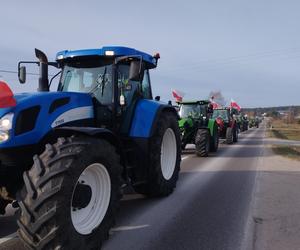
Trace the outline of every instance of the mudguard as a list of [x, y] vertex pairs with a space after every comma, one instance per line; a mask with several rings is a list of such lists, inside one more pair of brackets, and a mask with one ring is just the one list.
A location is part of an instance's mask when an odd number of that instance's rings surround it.
[[55, 129], [54, 130], [56, 134], [63, 136], [68, 136], [76, 134], [87, 135], [87, 136], [104, 138], [115, 146], [118, 147], [120, 147], [120, 142], [118, 138], [113, 132], [109, 130], [104, 128], [86, 127], [59, 127]]
[[210, 135], [213, 136], [214, 136], [214, 130], [217, 125], [215, 119], [209, 119], [208, 124], [208, 128], [210, 132]]
[[162, 112], [166, 111], [167, 110], [173, 112], [178, 117], [176, 110], [171, 106], [164, 103], [151, 100], [145, 100], [145, 99], [139, 101], [136, 106], [135, 112], [131, 126], [129, 137], [147, 138], [151, 137], [155, 131], [157, 120]]

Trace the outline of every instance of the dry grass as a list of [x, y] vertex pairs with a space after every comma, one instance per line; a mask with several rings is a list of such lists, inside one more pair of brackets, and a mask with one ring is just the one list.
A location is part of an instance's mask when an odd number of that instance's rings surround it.
[[300, 161], [300, 146], [273, 146], [272, 148], [275, 154], [276, 154], [293, 159]]
[[300, 140], [300, 124], [296, 123], [285, 123], [284, 121], [280, 120], [272, 120], [270, 123], [270, 127], [268, 131], [268, 136], [271, 137], [282, 139], [293, 140]]

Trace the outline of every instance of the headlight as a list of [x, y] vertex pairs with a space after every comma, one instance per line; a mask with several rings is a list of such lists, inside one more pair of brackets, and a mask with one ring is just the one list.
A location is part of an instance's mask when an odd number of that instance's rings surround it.
[[12, 124], [14, 115], [13, 113], [9, 113], [5, 115], [0, 119], [0, 143], [4, 142], [8, 140], [10, 136], [8, 131], [12, 129]]
[[12, 127], [12, 123], [14, 115], [13, 113], [9, 113], [7, 114], [0, 119], [0, 130], [5, 131], [7, 131], [11, 129]]
[[8, 131], [0, 131], [0, 143], [3, 142], [7, 141], [9, 139], [9, 135]]

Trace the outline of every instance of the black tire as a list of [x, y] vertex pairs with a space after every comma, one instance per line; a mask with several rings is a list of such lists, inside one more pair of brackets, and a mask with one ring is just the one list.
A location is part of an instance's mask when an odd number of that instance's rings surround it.
[[[34, 164], [32, 168], [23, 174], [25, 185], [21, 193], [21, 200], [19, 203], [21, 211], [18, 221], [19, 229], [19, 237], [29, 249], [100, 249], [103, 241], [108, 238], [109, 229], [113, 226], [115, 218], [115, 214], [118, 208], [121, 197], [121, 175], [122, 167], [119, 158], [113, 146], [105, 140], [83, 137], [73, 137], [69, 138], [59, 138], [57, 142], [53, 145], [47, 144], [44, 152], [39, 156], [34, 156]], [[80, 234], [74, 228], [71, 216], [71, 206], [74, 188], [77, 184], [78, 178], [86, 167], [94, 163], [101, 163], [108, 172], [111, 184], [111, 191], [109, 204], [104, 217], [100, 224], [89, 234]]]
[[[178, 121], [176, 115], [172, 112], [166, 111], [161, 114], [158, 120], [156, 125], [156, 129], [152, 138], [150, 138], [149, 153], [149, 159], [150, 163], [147, 177], [145, 183], [139, 185], [134, 187], [135, 191], [142, 194], [152, 197], [159, 197], [166, 196], [172, 193], [176, 186], [179, 174], [180, 169], [181, 155], [181, 146], [180, 131], [178, 125]], [[176, 154], [175, 165], [173, 173], [170, 178], [166, 179], [163, 174], [162, 170], [161, 161], [161, 149], [165, 133], [169, 128], [173, 131], [175, 136], [176, 142]]]
[[235, 142], [233, 143], [238, 142], [238, 133], [236, 125], [233, 129], [233, 142]]
[[206, 129], [198, 129], [197, 134], [196, 132], [195, 142], [196, 152], [197, 156], [203, 157], [207, 157], [209, 152], [210, 146], [210, 138], [209, 131]]
[[210, 151], [213, 152], [217, 152], [219, 145], [219, 140], [218, 127], [216, 126], [215, 125], [214, 132], [213, 136], [210, 137]]
[[233, 131], [231, 127], [227, 127], [226, 132], [226, 143], [228, 144], [232, 144], [233, 142]]

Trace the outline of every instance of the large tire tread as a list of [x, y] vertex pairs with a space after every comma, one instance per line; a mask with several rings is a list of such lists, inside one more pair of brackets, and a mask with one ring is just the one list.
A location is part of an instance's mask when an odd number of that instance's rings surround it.
[[[176, 186], [177, 181], [179, 176], [181, 157], [181, 145], [180, 132], [177, 119], [173, 112], [165, 111], [160, 116], [157, 123], [156, 128], [157, 128], [152, 138], [150, 138], [150, 145], [149, 149], [150, 157], [149, 156], [150, 165], [146, 181], [142, 184], [135, 187], [134, 188], [136, 192], [146, 195], [150, 197], [160, 197], [167, 196], [173, 192]], [[161, 165], [161, 147], [163, 136], [167, 128], [172, 128], [174, 133], [176, 137], [177, 149], [177, 153], [175, 167], [172, 177], [168, 180], [165, 180], [162, 174]]]
[[197, 134], [196, 132], [195, 142], [196, 152], [197, 156], [202, 157], [207, 157], [209, 152], [209, 148], [210, 138], [209, 131], [206, 129], [198, 129]]
[[231, 127], [227, 127], [226, 132], [226, 143], [228, 144], [232, 144], [233, 142], [233, 129]]
[[[32, 168], [23, 174], [25, 185], [24, 189], [20, 192], [21, 200], [19, 203], [21, 211], [20, 218], [18, 219], [19, 231], [18, 229], [19, 236], [28, 249], [84, 249], [101, 249], [101, 244], [108, 236], [108, 232], [114, 223], [114, 215], [118, 207], [121, 196], [121, 189], [120, 191], [122, 166], [113, 146], [104, 140], [82, 137], [71, 137], [69, 138], [59, 138], [56, 144], [53, 145], [47, 144], [45, 150], [40, 156], [35, 155], [33, 159], [34, 163]], [[96, 145], [99, 150], [112, 157], [107, 161], [114, 167], [110, 170], [112, 182], [115, 181], [114, 190], [116, 195], [111, 197], [110, 209], [99, 227], [94, 230], [92, 234], [84, 236], [78, 234], [73, 227], [70, 218], [70, 213], [64, 206], [70, 205], [67, 201], [68, 194], [72, 194], [73, 180], [77, 178], [76, 165], [79, 164], [84, 165], [84, 158], [88, 153], [88, 149], [93, 150]], [[102, 225], [102, 231], [99, 230]]]

